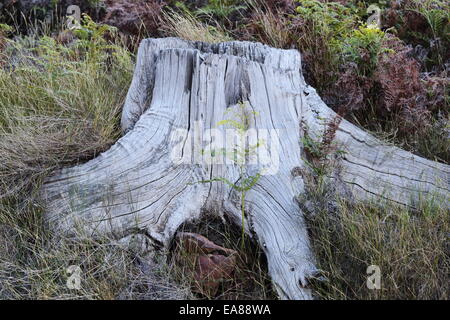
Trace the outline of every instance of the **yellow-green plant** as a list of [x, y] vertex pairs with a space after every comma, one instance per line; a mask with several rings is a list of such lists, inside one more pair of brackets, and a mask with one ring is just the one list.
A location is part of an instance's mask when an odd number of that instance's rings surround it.
[[117, 28], [104, 24], [98, 24], [92, 20], [90, 16], [86, 14], [83, 14], [81, 23], [80, 27], [73, 30], [78, 39], [77, 44], [80, 49], [85, 50], [88, 58], [99, 57], [99, 55], [106, 53], [106, 50], [115, 50], [116, 46], [110, 44], [104, 37], [108, 34], [114, 36], [117, 32]]
[[335, 2], [322, 2], [315, 0], [304, 0], [297, 1], [298, 5], [296, 9], [298, 17], [301, 21], [299, 25], [300, 29], [299, 38], [297, 42], [298, 47], [303, 54], [307, 62], [310, 73], [312, 83], [319, 91], [326, 90], [331, 84], [335, 82], [341, 60], [342, 42], [351, 35], [353, 29], [360, 25], [360, 18], [357, 14], [356, 9], [344, 6]]
[[242, 219], [242, 246], [244, 245], [245, 229], [245, 201], [247, 192], [253, 188], [259, 180], [261, 178], [262, 172], [258, 172], [252, 176], [248, 172], [246, 164], [249, 158], [255, 155], [256, 151], [264, 142], [262, 141], [258, 141], [254, 144], [247, 147], [245, 141], [247, 131], [249, 128], [250, 117], [259, 115], [258, 113], [253, 111], [248, 111], [246, 104], [242, 102], [237, 109], [228, 109], [226, 113], [233, 115], [229, 118], [218, 122], [216, 126], [228, 126], [237, 131], [241, 143], [234, 145], [231, 151], [229, 151], [224, 148], [218, 150], [214, 149], [210, 150], [202, 150], [202, 154], [210, 153], [211, 157], [215, 157], [218, 155], [222, 155], [229, 159], [239, 167], [239, 180], [235, 183], [224, 177], [217, 177], [207, 180], [198, 181], [201, 183], [221, 182], [226, 184], [236, 191], [240, 193], [240, 203]]
[[357, 29], [352, 31], [348, 38], [341, 43], [341, 49], [344, 62], [351, 62], [356, 63], [359, 73], [366, 76], [371, 76], [377, 67], [379, 54], [384, 51], [382, 45], [385, 37], [385, 33], [376, 27], [371, 27], [362, 26]]

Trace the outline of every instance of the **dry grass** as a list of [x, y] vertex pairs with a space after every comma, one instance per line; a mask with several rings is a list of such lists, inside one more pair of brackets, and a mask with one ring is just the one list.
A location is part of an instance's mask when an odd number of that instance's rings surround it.
[[160, 30], [166, 35], [193, 41], [200, 41], [212, 43], [231, 41], [232, 39], [222, 27], [218, 24], [215, 26], [204, 24], [191, 14], [187, 13], [182, 14], [174, 11], [165, 11], [163, 14], [163, 25]]
[[[116, 299], [186, 299], [191, 298], [189, 289], [175, 284], [171, 281], [167, 272], [150, 257], [143, 252], [137, 252], [130, 246], [110, 238], [96, 239], [81, 237], [74, 239], [60, 239], [55, 235], [48, 232], [43, 226], [42, 219], [42, 210], [36, 202], [31, 201], [30, 197], [22, 197], [13, 203], [4, 201], [0, 202], [0, 299], [99, 299], [103, 300]], [[69, 278], [74, 274], [66, 271], [71, 265], [80, 268], [80, 288], [68, 287]], [[24, 207], [22, 199], [25, 198], [29, 200]]]
[[[339, 201], [335, 211], [320, 210], [309, 219], [314, 247], [319, 263], [319, 267], [327, 280], [321, 283], [315, 283], [314, 288], [317, 295], [325, 299], [448, 299], [449, 288], [448, 277], [450, 270], [450, 264], [448, 235], [450, 231], [450, 221], [447, 209], [431, 202], [425, 203], [420, 210], [414, 212], [405, 208], [394, 207], [392, 204], [352, 205], [343, 201]], [[366, 285], [367, 275], [366, 270], [369, 265], [378, 265], [381, 270], [381, 290], [370, 290]]]
[[107, 46], [102, 43], [72, 43], [70, 47], [58, 44], [53, 38], [43, 37], [38, 39], [30, 38], [10, 43], [6, 50], [9, 57], [7, 68], [0, 69], [0, 198], [28, 188], [56, 168], [88, 159], [107, 149], [120, 136], [119, 117], [121, 108], [131, 79], [133, 66], [130, 54], [118, 46]]
[[246, 37], [262, 42], [273, 47], [289, 49], [294, 43], [295, 31], [296, 26], [291, 21], [289, 14], [280, 10], [270, 8], [270, 4], [260, 0], [246, 0], [251, 11], [251, 15], [250, 22], [246, 29], [247, 31]]
[[[328, 179], [339, 165], [339, 157], [335, 158], [333, 148], [329, 152], [312, 154], [316, 159], [307, 159], [312, 166], [310, 172], [304, 172], [307, 193], [299, 199], [306, 217], [314, 252], [322, 275], [322, 281], [314, 281], [311, 288], [320, 299], [448, 299], [449, 290], [448, 275], [450, 271], [449, 241], [450, 227], [450, 219], [446, 202], [437, 198], [425, 198], [415, 209], [397, 205], [391, 202], [376, 201], [367, 203], [352, 203], [339, 197], [335, 189], [334, 179]], [[370, 290], [367, 285], [367, 268], [372, 265], [378, 266], [381, 270], [381, 290]], [[308, 141], [307, 148], [314, 150], [316, 145], [320, 146], [321, 142]]]

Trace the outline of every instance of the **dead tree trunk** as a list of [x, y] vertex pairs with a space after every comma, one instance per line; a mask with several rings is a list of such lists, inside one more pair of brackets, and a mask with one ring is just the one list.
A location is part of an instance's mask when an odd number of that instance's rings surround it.
[[[246, 195], [245, 207], [246, 217], [244, 225], [248, 234], [256, 238], [268, 258], [269, 272], [281, 299], [311, 299], [311, 292], [307, 287], [309, 278], [315, 275], [316, 270], [302, 213], [294, 199], [305, 190], [302, 177], [293, 173], [295, 168], [304, 168], [302, 137], [308, 127], [308, 135], [319, 137], [323, 131], [326, 121], [335, 118], [335, 113], [324, 104], [313, 89], [305, 84], [301, 72], [301, 59], [298, 51], [274, 49], [257, 43], [237, 42], [210, 44], [167, 38], [144, 40], [140, 47], [135, 74], [123, 112], [122, 123], [125, 134], [111, 149], [85, 164], [62, 170], [46, 181], [42, 192], [47, 205], [46, 219], [50, 227], [62, 234], [70, 236], [81, 230], [90, 236], [112, 235], [122, 238], [137, 230], [143, 230], [156, 245], [168, 246], [181, 223], [198, 218], [206, 211], [225, 216], [241, 226], [241, 200], [239, 191], [229, 184], [220, 182], [194, 183], [199, 181], [222, 177], [236, 184], [243, 178], [241, 168], [235, 163], [204, 162], [203, 146], [218, 138], [207, 131], [214, 128], [225, 134], [225, 128], [215, 125], [225, 118], [226, 109], [237, 109], [239, 102], [244, 102], [258, 114], [247, 112], [248, 127], [259, 135], [264, 129], [276, 133], [271, 148], [279, 144], [279, 150], [268, 151], [270, 159], [279, 164], [275, 171], [262, 176]], [[359, 199], [381, 197], [405, 205], [412, 205], [423, 195], [431, 195], [443, 198], [444, 203], [448, 206], [449, 166], [430, 161], [385, 144], [345, 120], [340, 123], [334, 139], [346, 152], [342, 161], [339, 182], [344, 194]], [[249, 176], [260, 172], [262, 164], [246, 166]]]

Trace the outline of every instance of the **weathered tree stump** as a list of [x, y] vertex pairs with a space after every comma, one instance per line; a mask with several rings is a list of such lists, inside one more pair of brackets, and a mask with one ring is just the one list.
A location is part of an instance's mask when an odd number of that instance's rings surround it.
[[[268, 151], [270, 158], [278, 164], [276, 170], [262, 176], [247, 193], [245, 203], [246, 219], [244, 226], [247, 233], [256, 239], [268, 258], [269, 272], [281, 299], [311, 299], [308, 281], [316, 272], [303, 215], [295, 199], [305, 191], [302, 177], [293, 173], [306, 167], [302, 158], [304, 150], [301, 140], [307, 127], [309, 136], [318, 137], [323, 133], [326, 123], [337, 115], [323, 103], [314, 89], [306, 85], [301, 73], [301, 59], [298, 51], [274, 49], [257, 43], [239, 42], [211, 44], [168, 38], [145, 40], [141, 43], [134, 78], [123, 110], [122, 123], [125, 134], [111, 149], [85, 164], [61, 170], [47, 180], [43, 188], [43, 195], [47, 205], [46, 220], [51, 228], [65, 236], [75, 236], [81, 231], [90, 236], [113, 235], [120, 238], [137, 231], [144, 232], [155, 245], [167, 247], [182, 223], [201, 217], [204, 212], [225, 216], [241, 226], [241, 200], [238, 190], [223, 182], [195, 183], [221, 176], [236, 184], [243, 177], [236, 163], [219, 164], [202, 160], [202, 147], [216, 138], [207, 129], [217, 129], [225, 135], [225, 128], [215, 125], [224, 118], [225, 111], [243, 101], [259, 115], [248, 113], [250, 130], [268, 130], [276, 133], [271, 148], [279, 144], [279, 150]], [[357, 199], [381, 198], [405, 205], [414, 205], [424, 195], [439, 197], [448, 206], [449, 166], [424, 159], [392, 146], [387, 145], [343, 119], [337, 130], [334, 139], [345, 152], [336, 184], [343, 195]], [[262, 165], [257, 163], [247, 166], [250, 175], [260, 172]]]

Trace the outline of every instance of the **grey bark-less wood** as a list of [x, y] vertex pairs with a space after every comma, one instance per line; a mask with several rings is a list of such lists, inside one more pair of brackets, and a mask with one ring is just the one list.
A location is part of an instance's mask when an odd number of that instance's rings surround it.
[[[47, 205], [46, 220], [51, 228], [66, 236], [73, 236], [81, 231], [90, 236], [112, 235], [121, 238], [139, 230], [144, 232], [154, 244], [167, 247], [180, 225], [187, 221], [200, 218], [204, 212], [225, 216], [241, 226], [240, 194], [225, 183], [192, 183], [221, 176], [235, 183], [240, 179], [239, 167], [233, 164], [208, 164], [197, 160], [201, 153], [194, 147], [212, 138], [197, 134], [213, 127], [226, 117], [225, 111], [242, 101], [259, 114], [252, 117], [249, 126], [254, 129], [276, 129], [280, 144], [279, 169], [275, 174], [264, 175], [246, 195], [246, 231], [256, 239], [268, 258], [269, 273], [281, 299], [308, 299], [312, 298], [307, 279], [317, 274], [303, 215], [295, 199], [304, 192], [304, 183], [301, 177], [293, 174], [295, 168], [305, 168], [301, 139], [307, 127], [309, 136], [321, 137], [325, 123], [335, 117], [335, 113], [322, 102], [314, 89], [306, 84], [301, 73], [301, 57], [297, 51], [275, 49], [257, 43], [241, 42], [210, 44], [167, 38], [144, 40], [140, 46], [135, 73], [123, 111], [122, 124], [125, 134], [111, 149], [85, 164], [61, 170], [47, 180], [43, 188], [43, 195]], [[449, 166], [427, 160], [384, 143], [345, 120], [340, 123], [334, 140], [345, 152], [337, 182], [342, 193], [355, 199], [380, 198], [406, 205], [413, 205], [423, 196], [438, 197], [448, 207]], [[249, 166], [250, 175], [258, 170], [258, 166]]]

